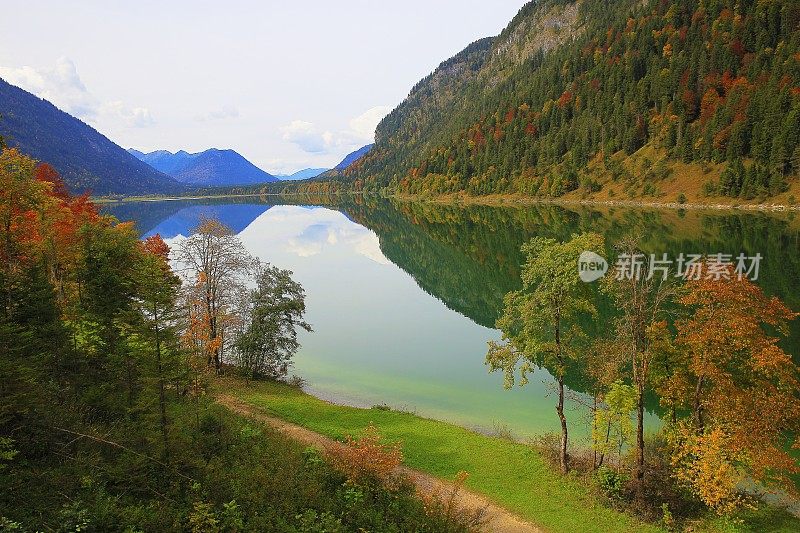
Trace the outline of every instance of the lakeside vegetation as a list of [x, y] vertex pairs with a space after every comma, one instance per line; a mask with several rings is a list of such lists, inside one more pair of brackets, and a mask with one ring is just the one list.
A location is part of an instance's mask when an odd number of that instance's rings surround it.
[[[455, 514], [435, 501], [423, 502], [403, 479], [389, 485], [367, 468], [354, 477], [352, 467], [305, 449], [269, 428], [234, 415], [214, 403], [206, 393], [211, 379], [219, 372], [234, 341], [244, 373], [251, 376], [285, 376], [285, 358], [273, 357], [277, 348], [290, 355], [295, 324], [302, 313], [302, 295], [282, 270], [252, 264], [246, 253], [240, 256], [229, 232], [209, 221], [198, 235], [216, 255], [198, 271], [186, 270], [191, 281], [183, 286], [168, 262], [169, 247], [157, 236], [141, 241], [131, 225], [99, 213], [86, 196], [70, 197], [56, 171], [9, 148], [0, 152], [0, 488], [0, 531], [188, 531], [208, 533], [246, 531], [465, 531], [473, 529], [471, 518]], [[230, 276], [232, 266], [245, 267], [256, 274], [256, 290], [247, 291]], [[210, 255], [192, 254], [191, 239], [183, 260]], [[231, 312], [241, 308], [235, 324]]]
[[[614, 468], [586, 462], [563, 441], [559, 454], [546, 438], [533, 445], [477, 434], [455, 426], [381, 408], [365, 410], [327, 404], [275, 380], [285, 379], [297, 344], [295, 329], [304, 326], [304, 293], [287, 272], [255, 261], [232, 232], [214, 220], [205, 220], [174, 249], [175, 272], [169, 264], [170, 250], [157, 235], [140, 242], [131, 225], [99, 214], [86, 197], [69, 197], [54, 170], [9, 149], [2, 152], [4, 247], [2, 335], [9, 349], [2, 362], [2, 485], [8, 488], [0, 502], [5, 529], [160, 530], [226, 531], [272, 529], [298, 532], [324, 522], [328, 531], [374, 527], [439, 531], [472, 530], [471, 517], [424, 505], [407, 483], [387, 483], [370, 470], [354, 479], [339, 459], [310, 454], [273, 431], [214, 406], [209, 393], [221, 387], [267, 412], [340, 440], [374, 425], [383, 439], [400, 444], [405, 464], [447, 480], [467, 470], [467, 486], [539, 525], [555, 531], [648, 530], [681, 527], [791, 530], [798, 523], [786, 513], [748, 499], [751, 507], [740, 508], [736, 483], [746, 475], [765, 482], [753, 460], [771, 474], [797, 467], [794, 462], [774, 462], [784, 453], [777, 441], [795, 419], [790, 364], [749, 313], [768, 306], [744, 306], [737, 296], [723, 322], [740, 324], [748, 342], [735, 341], [738, 356], [751, 377], [764, 376], [750, 384], [732, 379], [723, 397], [714, 396], [724, 372], [704, 373], [703, 432], [685, 433], [678, 448], [637, 439], [634, 473], [649, 471], [649, 483], [686, 488], [694, 493], [639, 491], [624, 471], [627, 460], [618, 449]], [[623, 422], [652, 386], [676, 408], [683, 397], [663, 393], [664, 380], [652, 380], [647, 373], [626, 394], [625, 362], [595, 392], [599, 426], [606, 423], [622, 439], [631, 437]], [[535, 241], [507, 266], [529, 282], [523, 289], [545, 290], [541, 277], [565, 267], [559, 283], [574, 275], [570, 256], [581, 247], [603, 250], [602, 241], [587, 237], [587, 243], [560, 244], [556, 239]], [[707, 340], [686, 339], [685, 354], [722, 355], [714, 341], [725, 337], [708, 322], [686, 328], [708, 330]], [[755, 432], [728, 402], [743, 403], [747, 412], [773, 411], [772, 423]], [[567, 359], [577, 360], [582, 349], [578, 343], [559, 359], [530, 361], [559, 375]], [[683, 450], [683, 479], [662, 466], [664, 449]], [[659, 376], [668, 380], [699, 375], [689, 359]], [[727, 478], [695, 476], [709, 458], [725, 470]], [[534, 270], [520, 263], [538, 254], [557, 262]], [[762, 391], [786, 394], [780, 405], [758, 403]], [[712, 455], [705, 455], [704, 428], [715, 434]], [[762, 368], [748, 364], [757, 345], [763, 348]], [[739, 425], [739, 448], [731, 448], [727, 430]], [[771, 303], [777, 327], [790, 316]], [[756, 289], [744, 284], [750, 302], [760, 302]], [[225, 374], [244, 376], [253, 384], [216, 377]], [[378, 448], [378, 458], [393, 463], [391, 452]], [[43, 495], [34, 498], [44, 478], [50, 481]], [[657, 359], [662, 353], [647, 347], [645, 356]], [[618, 340], [639, 338], [620, 330]], [[514, 360], [499, 366], [513, 373]], [[564, 245], [564, 256], [547, 252]], [[549, 349], [551, 341], [542, 337], [539, 347]], [[354, 449], [368, 449], [356, 437]], [[586, 312], [588, 299], [574, 309]], [[652, 332], [650, 321], [636, 324]], [[570, 282], [568, 292], [583, 288]]]
[[[216, 390], [230, 395], [271, 415], [302, 426], [335, 439], [358, 433], [371, 423], [389, 441], [401, 442], [405, 465], [447, 480], [452, 479], [462, 470], [470, 473], [465, 482], [466, 487], [482, 494], [548, 531], [664, 531], [662, 523], [648, 524], [613, 508], [614, 500], [597, 489], [593, 475], [576, 471], [566, 477], [558, 474], [558, 460], [547, 448], [540, 445], [514, 441], [500, 436], [483, 435], [451, 424], [420, 417], [412, 413], [394, 410], [381, 406], [365, 409], [334, 404], [318, 399], [295, 388], [276, 383], [245, 383], [241, 381], [223, 380], [216, 385]], [[760, 504], [755, 510], [748, 509], [733, 519], [702, 513], [684, 525], [698, 531], [794, 531], [800, 524], [800, 520], [786, 512]]]

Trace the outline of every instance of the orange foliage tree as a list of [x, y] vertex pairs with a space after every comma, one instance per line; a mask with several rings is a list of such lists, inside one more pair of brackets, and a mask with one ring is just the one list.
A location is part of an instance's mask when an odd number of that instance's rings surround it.
[[[761, 288], [745, 277], [739, 278], [731, 267], [721, 279], [688, 280], [680, 302], [691, 310], [687, 318], [677, 321], [677, 344], [687, 355], [684, 368], [672, 376], [671, 399], [692, 411], [692, 419], [676, 430], [673, 461], [678, 479], [684, 481], [695, 494], [712, 507], [727, 512], [735, 502], [732, 498], [739, 480], [750, 478], [766, 486], [794, 490], [788, 475], [800, 472], [797, 464], [787, 449], [787, 441], [800, 430], [800, 385], [798, 369], [790, 357], [779, 345], [780, 336], [787, 334], [788, 322], [798, 316], [777, 298], [765, 295]], [[795, 439], [795, 448], [800, 444], [800, 439]]]

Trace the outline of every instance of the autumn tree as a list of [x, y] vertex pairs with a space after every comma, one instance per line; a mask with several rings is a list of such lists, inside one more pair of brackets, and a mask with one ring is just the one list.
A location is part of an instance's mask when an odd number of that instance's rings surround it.
[[659, 355], [660, 339], [668, 333], [665, 320], [667, 304], [674, 294], [674, 286], [660, 273], [650, 276], [650, 258], [640, 251], [637, 237], [628, 237], [617, 243], [618, 258], [616, 275], [606, 277], [603, 282], [603, 290], [610, 296], [620, 313], [614, 323], [614, 333], [627, 364], [631, 370], [631, 379], [636, 391], [636, 453], [635, 474], [639, 483], [643, 479], [645, 467], [644, 440], [644, 413], [645, 395], [650, 383], [652, 364]]
[[257, 268], [255, 278], [255, 288], [249, 293], [241, 317], [244, 325], [234, 341], [237, 365], [250, 377], [266, 377], [274, 379], [285, 377], [294, 354], [300, 346], [297, 340], [297, 327], [311, 332], [311, 327], [303, 318], [305, 311], [305, 293], [301, 285], [292, 279], [290, 272], [268, 264]]
[[504, 384], [507, 389], [514, 385], [516, 372], [520, 373], [519, 385], [523, 387], [528, 381], [528, 375], [536, 368], [547, 367], [555, 377], [558, 394], [556, 409], [561, 427], [561, 435], [559, 455], [562, 472], [568, 472], [568, 430], [565, 409], [565, 376], [568, 360], [576, 356], [578, 347], [584, 338], [579, 318], [582, 314], [593, 314], [595, 310], [588, 286], [581, 281], [577, 269], [579, 256], [584, 251], [600, 252], [605, 244], [601, 235], [590, 234], [574, 235], [571, 240], [563, 243], [537, 236], [521, 248], [527, 259], [522, 268], [523, 289], [506, 294], [503, 314], [497, 321], [497, 326], [503, 333], [503, 343], [490, 342], [486, 361], [492, 372], [499, 370], [505, 374]]
[[[788, 475], [800, 472], [796, 462], [786, 447], [786, 441], [800, 430], [800, 385], [798, 367], [779, 345], [780, 339], [788, 333], [788, 322], [798, 316], [777, 298], [765, 295], [761, 288], [744, 276], [740, 277], [731, 266], [718, 278], [688, 280], [680, 302], [690, 310], [689, 316], [677, 322], [677, 344], [688, 353], [687, 369], [682, 379], [684, 386], [676, 386], [674, 390], [684, 393], [678, 399], [679, 405], [692, 413], [691, 420], [683, 424], [676, 439], [674, 461], [678, 474], [703, 501], [718, 509], [727, 509], [738, 483], [748, 477], [769, 487], [776, 486], [792, 491], [794, 486]], [[699, 473], [709, 471], [726, 471], [724, 479]], [[795, 447], [800, 444], [795, 436]]]
[[214, 219], [203, 219], [197, 227], [193, 229], [192, 235], [178, 244], [176, 257], [188, 286], [194, 291], [193, 300], [200, 314], [194, 318], [207, 328], [208, 359], [207, 364], [214, 367], [218, 374], [221, 370], [225, 323], [226, 318], [230, 316], [242, 289], [243, 284], [256, 265], [254, 258], [249, 254], [240, 240], [228, 227]]

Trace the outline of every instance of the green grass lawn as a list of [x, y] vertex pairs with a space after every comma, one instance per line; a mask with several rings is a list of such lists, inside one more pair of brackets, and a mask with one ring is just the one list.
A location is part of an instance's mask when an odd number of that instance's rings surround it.
[[[272, 415], [336, 439], [358, 434], [371, 423], [385, 439], [402, 443], [405, 465], [450, 481], [461, 471], [468, 471], [467, 487], [486, 496], [506, 508], [548, 531], [559, 532], [663, 531], [657, 527], [606, 507], [579, 478], [560, 476], [532, 447], [502, 439], [481, 435], [448, 423], [427, 419], [408, 413], [376, 409], [365, 409], [334, 405], [282, 384], [261, 382], [249, 384], [225, 380], [224, 391]], [[799, 531], [800, 522], [786, 513], [772, 510], [762, 510], [747, 516], [742, 524], [716, 519], [695, 525], [695, 530], [718, 531]]]
[[577, 480], [561, 477], [530, 447], [505, 440], [484, 436], [450, 424], [422, 418], [408, 413], [375, 409], [362, 409], [330, 404], [288, 386], [272, 383], [258, 383], [250, 386], [238, 385], [226, 392], [275, 416], [337, 439], [356, 434], [372, 423], [387, 441], [401, 441], [405, 465], [450, 481], [462, 470], [470, 474], [465, 484], [471, 489], [487, 496], [501, 505], [549, 531], [577, 532], [642, 531], [659, 531], [656, 527], [640, 523], [635, 519], [602, 506]]

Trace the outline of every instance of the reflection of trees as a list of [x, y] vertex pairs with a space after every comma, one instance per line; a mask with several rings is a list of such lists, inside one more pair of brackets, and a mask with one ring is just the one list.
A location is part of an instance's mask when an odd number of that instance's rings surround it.
[[[742, 252], [749, 256], [759, 253], [763, 255], [759, 282], [768, 294], [777, 295], [793, 309], [800, 309], [800, 295], [796, 289], [800, 268], [800, 230], [791, 220], [761, 213], [689, 212], [619, 209], [602, 211], [585, 207], [567, 208], [548, 204], [520, 207], [460, 206], [429, 203], [395, 202], [372, 199], [362, 202], [339, 205], [352, 219], [376, 232], [384, 255], [411, 275], [422, 289], [441, 300], [450, 308], [487, 327], [492, 327], [502, 308], [503, 294], [519, 287], [519, 266], [523, 260], [520, 250], [522, 244], [536, 235], [566, 240], [574, 233], [593, 231], [605, 234], [609, 248], [624, 235], [635, 233], [641, 236], [645, 253], [666, 254], [673, 259], [681, 253], [729, 253], [735, 256]], [[587, 320], [587, 331], [597, 336], [604, 334], [615, 312], [610, 302], [597, 295], [598, 318]], [[784, 347], [790, 353], [800, 358], [800, 324], [797, 320]], [[569, 385], [574, 390], [587, 390], [580, 373]]]
[[[377, 233], [384, 256], [411, 275], [420, 287], [452, 309], [487, 327], [492, 327], [502, 308], [504, 293], [519, 287], [519, 265], [523, 262], [520, 246], [535, 235], [565, 240], [575, 233], [592, 231], [604, 234], [609, 246], [631, 231], [641, 236], [642, 248], [647, 253], [666, 254], [673, 259], [680, 253], [760, 253], [764, 256], [759, 282], [768, 294], [780, 296], [792, 309], [800, 310], [800, 295], [796, 289], [800, 268], [800, 225], [789, 218], [760, 213], [680, 211], [618, 208], [565, 207], [548, 204], [508, 207], [446, 205], [433, 203], [403, 202], [357, 196], [336, 198], [293, 196], [269, 203], [304, 205], [325, 205], [340, 210], [351, 219]], [[253, 204], [259, 200], [252, 198], [240, 199], [122, 204], [109, 210], [120, 218], [137, 220], [141, 229], [154, 227], [163, 219], [190, 205]], [[597, 297], [598, 318], [587, 322], [587, 331], [596, 335], [604, 334], [614, 311], [610, 303]], [[792, 336], [784, 348], [800, 358], [800, 320], [792, 324]], [[575, 390], [586, 390], [580, 377], [568, 385]]]

